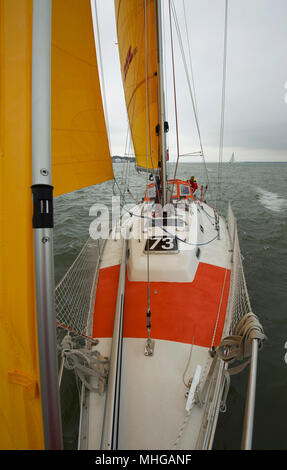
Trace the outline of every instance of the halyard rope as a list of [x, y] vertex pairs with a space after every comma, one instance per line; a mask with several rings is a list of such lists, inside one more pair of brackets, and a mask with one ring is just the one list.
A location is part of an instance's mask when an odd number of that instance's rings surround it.
[[222, 288], [221, 296], [218, 309], [216, 321], [215, 325], [212, 339], [211, 348], [210, 348], [211, 350], [214, 345], [215, 337], [218, 325], [222, 304], [223, 296], [225, 289], [227, 274], [228, 270], [229, 269], [225, 268], [225, 272], [224, 279], [223, 283]]

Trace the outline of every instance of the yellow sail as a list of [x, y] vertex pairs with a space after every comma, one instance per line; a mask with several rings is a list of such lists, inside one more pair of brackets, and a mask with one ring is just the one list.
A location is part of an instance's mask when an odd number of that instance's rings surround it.
[[[31, 144], [32, 40], [33, 0], [0, 0], [0, 449], [44, 449], [44, 440], [38, 352], [34, 267], [34, 255], [32, 221], [32, 153]], [[113, 178], [112, 165], [110, 157], [101, 97], [94, 43], [90, 4], [90, 0], [52, 0], [52, 182], [56, 195]]]
[[136, 160], [139, 167], [152, 169], [158, 167], [159, 153], [159, 139], [156, 129], [159, 123], [158, 106], [158, 88], [156, 42], [156, 23], [155, 0], [115, 0], [116, 21], [122, 77], [126, 103]]
[[52, 7], [52, 149], [53, 183], [55, 196], [81, 188], [99, 183], [113, 178], [113, 173], [102, 103], [92, 22], [90, 0], [52, 0]]
[[31, 154], [31, 72], [32, 50], [32, 0], [0, 0], [0, 45], [1, 49], [0, 64], [0, 223], [0, 287], [1, 291], [0, 310], [0, 449], [41, 449], [44, 445], [37, 345], [36, 311], [35, 305], [31, 192], [32, 177]]

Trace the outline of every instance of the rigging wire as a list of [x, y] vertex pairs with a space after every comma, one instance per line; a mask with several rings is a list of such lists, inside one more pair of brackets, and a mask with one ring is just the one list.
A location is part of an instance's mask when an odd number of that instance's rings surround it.
[[[149, 25], [149, 37], [148, 35], [149, 41], [148, 40], [149, 47], [149, 51], [148, 55], [149, 61], [146, 72], [146, 84], [148, 92], [147, 94], [148, 98], [148, 106], [149, 104], [148, 110], [150, 110], [152, 106], [152, 87], [150, 84], [149, 76], [148, 74], [148, 70], [152, 70], [151, 57], [151, 47], [153, 47], [153, 43], [150, 39], [151, 29], [150, 30], [151, 20], [151, 8], [149, 4], [149, 10], [148, 8], [149, 15], [147, 24]], [[147, 127], [149, 134], [149, 152], [152, 169], [151, 172], [155, 180], [156, 171], [153, 159], [152, 140], [151, 135], [152, 137], [151, 121], [150, 116], [150, 112], [148, 112], [148, 129]], [[147, 170], [148, 172], [148, 167]]]
[[[104, 75], [103, 65], [102, 52], [101, 44], [100, 33], [98, 18], [97, 4], [97, 0], [91, 1], [91, 6], [92, 16], [94, 21], [92, 23], [96, 25], [96, 29], [94, 32], [95, 41], [96, 49], [98, 49], [98, 57], [99, 63], [101, 82], [103, 101], [105, 119], [108, 139], [110, 152], [111, 150], [111, 141], [110, 136], [109, 119], [107, 102], [106, 97], [106, 93]], [[97, 47], [98, 44], [98, 48]]]
[[187, 43], [189, 59], [189, 64], [192, 82], [193, 88], [194, 100], [196, 113], [198, 114], [197, 107], [196, 93], [194, 76], [192, 63], [191, 54], [190, 41], [187, 24], [187, 18], [185, 4], [185, 0], [181, 0], [183, 1], [183, 8], [185, 24], [186, 35], [187, 39]]
[[[163, 48], [164, 58], [164, 80], [165, 86], [166, 96], [169, 96], [168, 88], [167, 71], [167, 64], [166, 47]], [[163, 43], [166, 44], [166, 25], [165, 20], [166, 12], [165, 14], [166, 9], [165, 8], [165, 3], [162, 5], [163, 9]], [[165, 101], [165, 107], [166, 119], [168, 120], [169, 113], [169, 109], [168, 105], [169, 103], [167, 98]], [[168, 144], [167, 147], [168, 149]]]
[[[178, 121], [177, 104], [176, 88], [175, 71], [174, 54], [173, 33], [172, 26], [171, 5], [171, 0], [169, 0], [169, 12], [170, 34], [171, 43], [172, 63], [173, 82], [174, 100], [175, 115], [176, 127], [176, 131], [177, 153], [177, 157], [173, 180], [174, 179], [175, 181], [178, 165], [180, 152], [179, 149]], [[172, 191], [173, 193], [173, 189], [172, 187]]]
[[[107, 105], [106, 92], [104, 72], [103, 65], [103, 60], [101, 42], [100, 30], [98, 16], [97, 0], [91, 0], [91, 8], [93, 20], [93, 24], [95, 25], [94, 33], [95, 41], [96, 48], [98, 52], [98, 58], [100, 74], [101, 82], [101, 87], [102, 91], [104, 112], [108, 139], [110, 152], [112, 152], [109, 122], [108, 106]], [[128, 178], [129, 166], [129, 162], [126, 163], [128, 164], [123, 166], [122, 176], [123, 190], [120, 191], [126, 192], [126, 182]], [[128, 126], [126, 138], [125, 149], [125, 153], [127, 150], [129, 137], [130, 135], [129, 126]], [[131, 140], [128, 147], [131, 148]]]
[[[144, 46], [145, 62], [145, 86], [148, 91], [148, 98], [146, 101], [146, 108], [147, 110], [151, 109], [152, 95], [152, 87], [148, 85], [150, 80], [154, 75], [152, 74], [148, 75], [148, 69], [151, 69], [150, 62], [147, 61], [147, 55], [151, 62], [151, 54], [146, 52], [154, 45], [149, 39], [151, 19], [150, 21], [151, 10], [150, 6], [146, 7], [146, 0], [144, 1], [144, 9], [146, 17], [144, 16], [143, 28], [139, 28], [137, 44], [140, 51]], [[146, 121], [146, 132], [149, 132], [148, 144], [146, 144], [146, 157], [149, 149], [149, 157], [152, 168], [148, 168], [148, 164], [144, 167], [138, 167], [136, 161], [135, 166], [137, 171], [146, 171], [152, 173], [154, 177], [156, 173], [153, 156], [151, 136], [152, 134], [151, 130], [150, 113], [148, 112], [148, 118]], [[132, 133], [136, 102], [135, 94], [134, 94], [127, 105], [128, 109], [132, 102], [132, 110], [130, 113], [130, 126], [131, 142], [132, 140]], [[136, 86], [136, 78], [137, 80], [140, 66], [140, 58], [141, 54], [136, 54], [136, 65], [134, 69], [134, 75], [132, 89], [135, 91], [141, 82]], [[135, 150], [133, 153], [135, 157], [140, 154], [136, 155]], [[149, 31], [148, 35], [145, 31]]]
[[[127, 130], [125, 148], [125, 155], [132, 156], [130, 155], [135, 155], [133, 144], [132, 134], [133, 126], [136, 104], [136, 99], [133, 95], [127, 107]], [[135, 90], [136, 88], [136, 79], [137, 81], [140, 65], [139, 54], [136, 54], [135, 59], [135, 63], [133, 75], [132, 80], [132, 89]], [[121, 197], [127, 192], [128, 187], [128, 183], [130, 166], [128, 164], [128, 169], [124, 176], [124, 168], [123, 171], [122, 178], [123, 188], [120, 192]], [[136, 40], [140, 50], [143, 46], [145, 38], [145, 28], [143, 27], [138, 29]], [[129, 109], [131, 105], [131, 108], [128, 113], [128, 107]], [[119, 186], [117, 182], [116, 183], [119, 189]]]
[[[144, 3], [144, 12], [145, 34], [145, 94], [146, 108], [145, 112], [146, 116], [146, 172], [146, 189], [148, 186], [148, 166], [149, 154], [148, 156], [149, 150], [149, 128], [148, 123], [149, 125], [148, 112], [149, 111], [148, 104], [148, 61], [147, 38], [147, 5], [145, 0]], [[150, 341], [151, 318], [150, 301], [150, 258], [149, 247], [148, 245], [147, 256], [147, 321], [148, 341]]]
[[[130, 113], [128, 117], [128, 121], [129, 141], [129, 147], [130, 151], [133, 148], [132, 133], [134, 118], [136, 103], [136, 98], [132, 97], [127, 107], [127, 111], [128, 109], [130, 104], [132, 103], [132, 108]], [[135, 63], [133, 79], [133, 90], [135, 90], [136, 86], [136, 79], [137, 79], [140, 62], [139, 59], [138, 54], [136, 54], [135, 59]], [[140, 48], [142, 44], [144, 39], [144, 32], [140, 27], [139, 29], [136, 42]], [[131, 38], [130, 41], [131, 43]]]
[[[141, 215], [137, 214], [126, 208], [122, 205], [121, 209], [127, 213], [132, 217], [132, 216], [140, 218], [151, 221], [159, 228], [164, 232], [171, 236], [172, 238], [176, 238], [177, 240], [190, 246], [194, 246], [194, 247], [207, 245], [212, 242], [216, 240], [219, 236], [218, 234], [213, 238], [205, 242], [200, 243], [196, 243], [194, 244], [182, 239], [176, 235], [175, 235], [170, 232], [160, 224], [159, 223], [158, 224], [156, 219], [141, 214]], [[125, 195], [121, 193], [121, 195], [123, 199], [125, 204], [126, 204], [125, 197]], [[121, 192], [120, 188], [116, 180], [115, 180], [119, 190]], [[206, 211], [205, 212], [207, 215]], [[213, 216], [208, 216], [211, 217]]]
[[205, 246], [219, 238], [219, 234], [217, 232], [216, 236], [209, 240], [205, 242], [198, 243], [194, 243], [186, 242], [188, 241], [182, 239], [176, 235], [171, 233], [165, 228], [161, 224], [157, 223], [157, 219], [155, 219], [151, 217], [137, 214], [123, 207], [123, 210], [130, 214], [131, 218], [133, 216], [147, 220], [151, 221], [156, 225], [153, 225], [159, 228], [164, 232], [167, 233], [171, 237], [178, 240], [179, 241], [190, 246], [196, 247], [201, 246]]
[[175, 24], [182, 58], [187, 80], [189, 92], [191, 99], [194, 116], [199, 140], [200, 146], [204, 167], [206, 179], [209, 188], [210, 186], [209, 177], [206, 165], [201, 135], [199, 125], [199, 120], [197, 112], [195, 100], [193, 94], [186, 60], [185, 55], [184, 48], [181, 36], [180, 29], [177, 17], [177, 15], [173, 0], [172, 0], [171, 5]]
[[226, 77], [227, 55], [227, 46], [228, 12], [228, 0], [225, 0], [225, 5], [224, 36], [224, 40], [223, 63], [223, 72], [222, 89], [221, 112], [220, 140], [219, 145], [219, 153], [218, 174], [217, 193], [216, 197], [215, 206], [216, 208], [218, 199], [221, 199], [222, 193], [222, 164], [223, 154], [224, 134], [225, 112], [225, 104], [226, 82]]

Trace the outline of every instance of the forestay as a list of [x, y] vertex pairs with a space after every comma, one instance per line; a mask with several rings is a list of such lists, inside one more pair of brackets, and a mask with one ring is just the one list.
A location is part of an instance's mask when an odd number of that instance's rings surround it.
[[145, 168], [153, 169], [158, 167], [159, 137], [156, 129], [160, 121], [158, 113], [158, 78], [156, 45], [156, 21], [155, 0], [144, 1], [140, 0], [115, 0], [116, 21], [121, 69], [125, 97], [137, 166]]

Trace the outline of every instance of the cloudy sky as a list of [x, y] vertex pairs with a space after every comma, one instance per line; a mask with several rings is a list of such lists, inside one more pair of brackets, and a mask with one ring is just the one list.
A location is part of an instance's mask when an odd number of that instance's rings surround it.
[[[238, 161], [287, 161], [287, 0], [228, 0], [228, 35], [224, 148], [223, 160], [228, 161], [233, 151]], [[207, 161], [218, 160], [220, 131], [225, 0], [178, 0], [174, 0], [187, 60], [188, 54], [184, 17], [182, 14], [184, 1], [186, 12], [200, 128], [204, 150]], [[99, 21], [107, 106], [112, 154], [124, 154], [128, 126], [119, 65], [113, 0], [97, 0], [97, 8]], [[177, 94], [180, 141], [180, 153], [187, 153], [199, 150], [199, 143], [181, 55], [178, 48], [178, 41], [174, 28]], [[176, 158], [176, 145], [174, 127], [174, 98], [171, 77], [169, 26], [166, 26], [165, 36], [167, 62], [166, 87], [168, 119], [170, 126], [168, 138], [171, 158]], [[166, 20], [168, 0], [163, 0]]]

